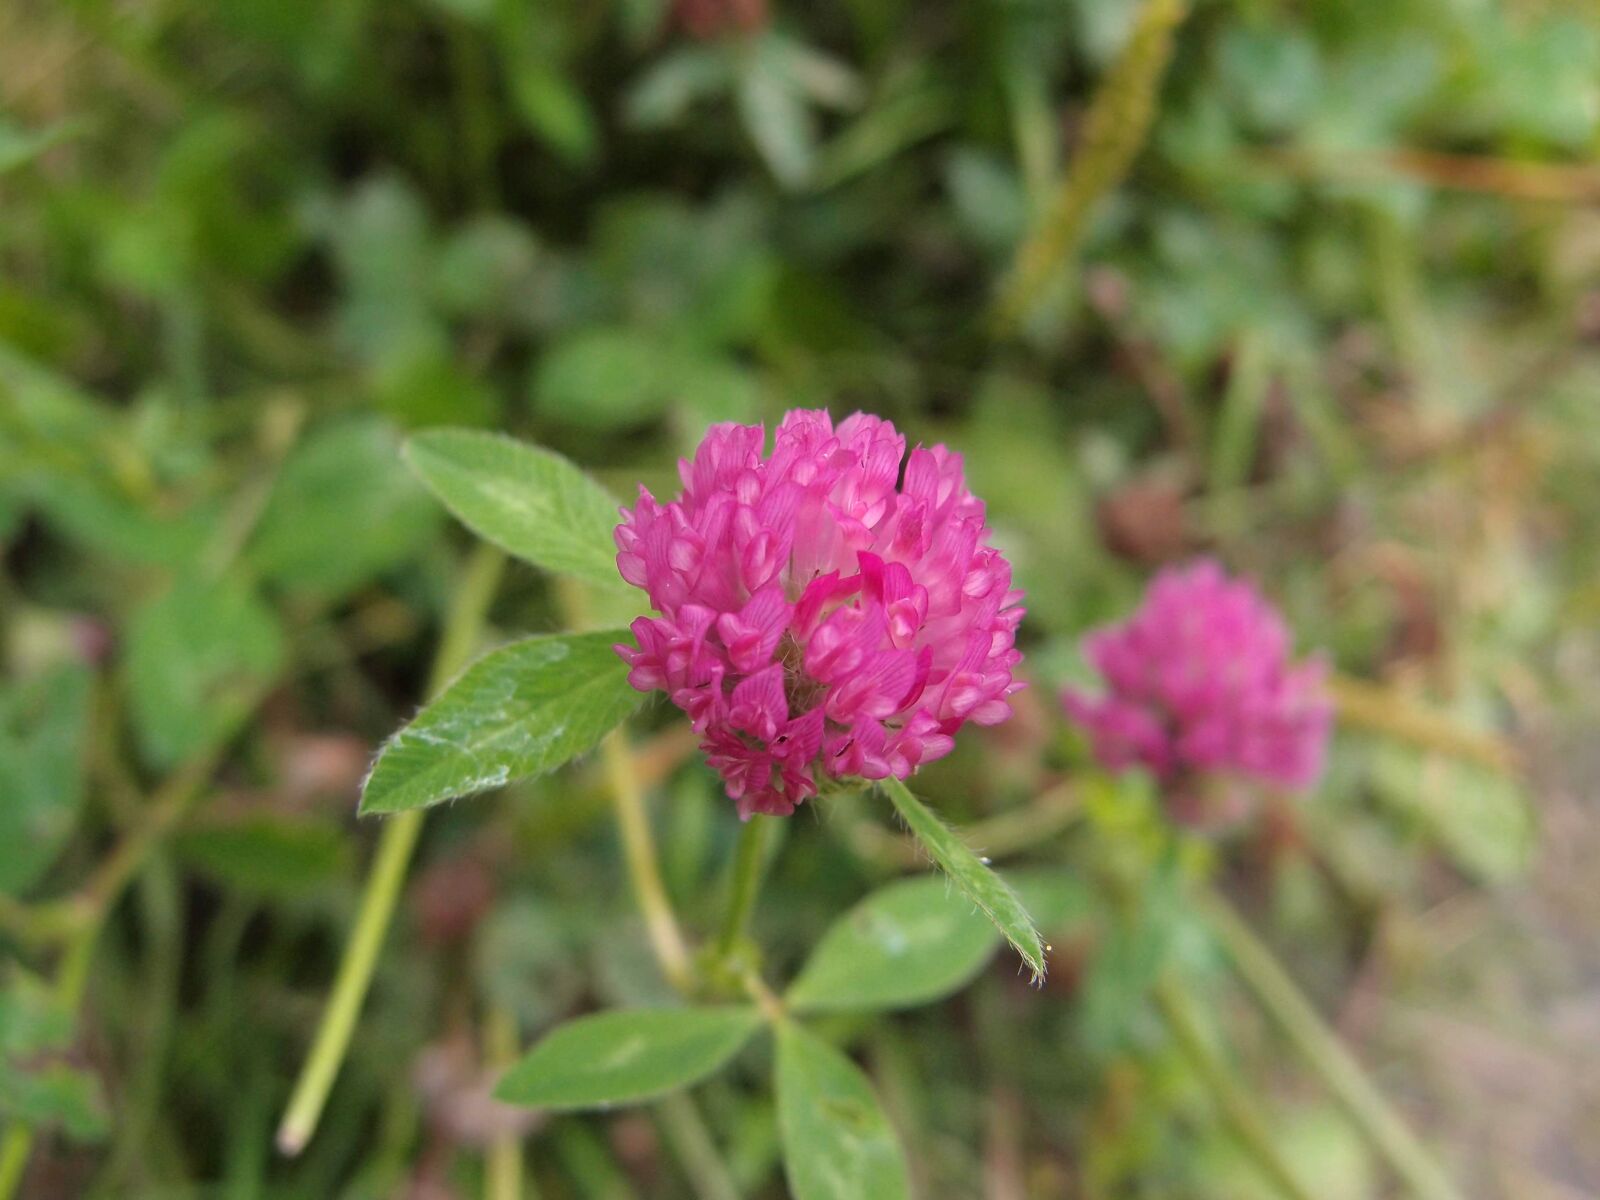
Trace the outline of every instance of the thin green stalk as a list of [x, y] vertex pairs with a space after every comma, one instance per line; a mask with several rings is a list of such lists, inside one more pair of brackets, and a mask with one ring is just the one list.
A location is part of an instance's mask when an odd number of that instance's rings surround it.
[[[659, 857], [645, 804], [644, 788], [637, 770], [637, 761], [623, 727], [611, 731], [601, 742], [601, 759], [633, 893], [646, 927], [652, 953], [670, 985], [683, 994], [691, 991], [696, 983], [694, 966], [659, 869]], [[558, 584], [561, 606], [569, 624], [577, 630], [589, 627], [589, 609], [586, 588], [572, 579], [561, 579]]]
[[[1268, 1134], [1266, 1122], [1247, 1093], [1205, 1037], [1191, 997], [1173, 975], [1167, 974], [1156, 981], [1151, 995], [1177, 1045], [1206, 1086], [1239, 1145], [1261, 1172], [1287, 1200], [1314, 1200], [1284, 1160]], [[1123, 921], [1135, 921], [1142, 903], [1135, 880], [1109, 856], [1098, 862], [1095, 873]]]
[[1390, 332], [1396, 352], [1406, 368], [1417, 399], [1433, 399], [1439, 393], [1443, 366], [1430, 320], [1430, 309], [1424, 290], [1414, 234], [1388, 207], [1371, 202], [1364, 206], [1371, 257], [1370, 277], [1374, 282], [1374, 300]]
[[1241, 979], [1396, 1172], [1416, 1195], [1424, 1200], [1463, 1200], [1460, 1193], [1292, 981], [1268, 949], [1260, 943], [1243, 919], [1218, 893], [1202, 891], [1197, 899]]
[[144, 1010], [131, 1031], [140, 1049], [140, 1059], [132, 1066], [119, 1092], [120, 1117], [108, 1158], [91, 1191], [97, 1194], [113, 1194], [119, 1181], [133, 1191], [141, 1169], [147, 1169], [149, 1148], [162, 1105], [165, 1074], [172, 1042], [174, 1014], [179, 1010], [179, 990], [185, 942], [185, 913], [180, 897], [177, 875], [168, 856], [157, 854], [140, 876], [134, 892], [139, 902], [141, 958], [140, 1000]]
[[572, 1180], [576, 1195], [614, 1200], [638, 1200], [639, 1194], [632, 1180], [617, 1163], [611, 1149], [594, 1122], [571, 1121], [557, 1125], [549, 1138], [552, 1150], [562, 1171]]
[[163, 784], [144, 811], [139, 822], [100, 865], [78, 897], [67, 902], [69, 908], [83, 914], [82, 925], [95, 926], [106, 918], [126, 888], [143, 867], [150, 854], [181, 821], [205, 794], [205, 786], [218, 765], [227, 747], [219, 745], [200, 757], [189, 762]]
[[258, 451], [264, 461], [240, 487], [226, 509], [201, 557], [201, 567], [209, 578], [220, 579], [242, 552], [265, 511], [276, 485], [283, 462], [293, 447], [306, 415], [304, 402], [297, 400], [278, 400], [264, 408], [258, 431]]
[[767, 985], [753, 965], [746, 965], [740, 975], [740, 981], [746, 993], [756, 1005], [765, 1020], [775, 1026], [787, 1019], [787, 1012], [782, 998]]
[[633, 769], [634, 759], [624, 731], [616, 729], [602, 741], [602, 756], [633, 892], [645, 922], [652, 950], [668, 982], [681, 991], [688, 991], [693, 983], [693, 971], [688, 950], [658, 868], [658, 859], [641, 788]]
[[1222, 408], [1212, 434], [1208, 484], [1210, 493], [1228, 495], [1234, 507], [1243, 507], [1244, 498], [1236, 493], [1248, 484], [1256, 457], [1269, 394], [1273, 381], [1273, 366], [1266, 338], [1253, 332], [1245, 332], [1235, 346]]
[[[522, 1200], [524, 1188], [524, 1167], [520, 1135], [512, 1129], [494, 1136], [487, 1150], [485, 1165], [485, 1200]], [[491, 1006], [486, 1016], [485, 1039], [485, 1059], [496, 1068], [507, 1066], [514, 1061], [517, 1051], [517, 1031], [515, 1019], [507, 1009], [497, 1004]]]
[[452, 89], [456, 103], [456, 123], [459, 133], [458, 147], [463, 186], [472, 196], [477, 207], [491, 211], [497, 207], [495, 163], [497, 107], [491, 95], [489, 79], [492, 73], [477, 31], [464, 23], [452, 23], [448, 36], [452, 70], [456, 78], [456, 86]]
[[1223, 1117], [1239, 1145], [1263, 1175], [1284, 1196], [1292, 1200], [1314, 1200], [1271, 1139], [1262, 1113], [1206, 1038], [1189, 995], [1173, 976], [1167, 976], [1157, 982], [1152, 995], [1176, 1043], [1218, 1104]]
[[452, 600], [430, 675], [428, 689], [430, 696], [438, 694], [466, 664], [478, 648], [491, 606], [503, 575], [506, 559], [500, 550], [486, 543], [479, 543], [469, 559]]
[[[54, 991], [58, 1003], [73, 1019], [82, 1001], [94, 950], [106, 910], [102, 908], [93, 920], [83, 923], [66, 947], [56, 973]], [[34, 1127], [17, 1120], [10, 1125], [0, 1146], [0, 1200], [13, 1200], [25, 1174], [35, 1138]]]
[[[61, 1005], [74, 1019], [87, 986], [89, 970], [102, 927], [128, 885], [142, 868], [153, 850], [205, 792], [204, 788], [226, 748], [221, 744], [186, 764], [167, 780], [141, 812], [139, 822], [127, 833], [76, 896], [55, 904], [21, 911], [20, 918], [35, 923], [36, 941], [59, 935], [65, 942], [55, 975], [54, 990]], [[11, 1200], [21, 1182], [33, 1146], [34, 1129], [19, 1121], [10, 1126], [0, 1148], [0, 1200]]]
[[1030, 212], [1043, 209], [1059, 166], [1059, 122], [1053, 106], [1043, 60], [1028, 46], [1008, 46], [1004, 55], [1004, 67], [1000, 81], [1006, 96], [1011, 117], [1011, 128]]
[[729, 901], [723, 926], [715, 950], [718, 962], [726, 963], [735, 955], [745, 935], [762, 881], [768, 828], [772, 818], [757, 813], [743, 824], [737, 845], [730, 886]]
[[1027, 317], [1058, 270], [1074, 255], [1099, 201], [1120, 184], [1145, 141], [1154, 116], [1160, 84], [1171, 55], [1173, 31], [1186, 14], [1185, 0], [1145, 0], [1128, 42], [1096, 92], [1085, 119], [1083, 140], [1060, 188], [1036, 228], [1018, 248], [1010, 275], [996, 304], [996, 323], [1003, 334]]
[[[284, 1155], [297, 1156], [313, 1136], [335, 1079], [343, 1062], [404, 882], [407, 869], [422, 827], [423, 810], [413, 810], [385, 821], [356, 921], [313, 1045], [294, 1090], [277, 1135], [277, 1146]], [[463, 573], [449, 611], [432, 672], [430, 694], [437, 693], [464, 664], [477, 645], [504, 568], [504, 554], [487, 544], [479, 544]]]
[[740, 1200], [740, 1192], [720, 1155], [697, 1107], [686, 1091], [668, 1095], [655, 1106], [658, 1120], [666, 1141], [688, 1177], [699, 1200]]
[[1412, 701], [1379, 684], [1334, 673], [1327, 685], [1341, 723], [1411, 743], [1421, 749], [1468, 761], [1505, 775], [1516, 773], [1516, 757], [1511, 747], [1496, 735], [1462, 727], [1449, 716]]
[[16, 1195], [26, 1169], [33, 1143], [33, 1131], [31, 1127], [20, 1122], [13, 1122], [7, 1129], [4, 1139], [0, 1143], [0, 1200], [9, 1200]]
[[62, 944], [70, 949], [63, 963], [74, 961], [71, 948], [92, 947], [99, 927], [145, 864], [150, 854], [206, 793], [205, 786], [228, 748], [221, 743], [181, 766], [146, 801], [138, 805], [121, 840], [99, 864], [88, 879], [72, 896], [34, 905], [11, 901], [0, 902], [0, 928], [31, 945]]
[[383, 828], [354, 929], [342, 959], [318, 1032], [277, 1134], [277, 1146], [284, 1155], [298, 1156], [314, 1133], [334, 1081], [344, 1059], [422, 827], [423, 810], [413, 810], [388, 820]]
[[84, 923], [84, 912], [72, 901], [61, 901], [39, 904], [28, 904], [0, 894], [0, 932], [31, 948], [42, 948], [65, 940]]

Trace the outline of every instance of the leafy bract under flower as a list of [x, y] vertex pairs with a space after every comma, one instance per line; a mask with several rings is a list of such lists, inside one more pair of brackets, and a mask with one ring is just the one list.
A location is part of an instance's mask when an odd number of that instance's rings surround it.
[[1313, 785], [1322, 772], [1333, 713], [1324, 688], [1325, 665], [1319, 657], [1292, 663], [1289, 631], [1281, 617], [1250, 583], [1229, 578], [1216, 562], [1206, 559], [1158, 574], [1139, 609], [1125, 621], [1088, 635], [1084, 655], [1104, 679], [1105, 691], [1097, 696], [1069, 688], [1062, 696], [1067, 715], [1087, 730], [1101, 764], [1115, 770], [1142, 764], [1162, 782], [1173, 815], [1189, 821], [1238, 815], [1241, 782], [1295, 790]]
[[763, 427], [728, 424], [711, 427], [692, 460], [680, 462], [683, 495], [663, 506], [644, 488], [615, 531], [619, 570], [627, 581], [645, 590], [659, 615], [633, 622], [637, 646], [618, 645], [636, 689], [664, 691], [689, 717], [742, 816], [789, 813], [828, 777], [905, 778], [921, 764], [949, 753], [962, 723], [995, 724], [1009, 717], [1018, 653], [1013, 636], [1023, 614], [1006, 559], [988, 543], [983, 504], [966, 489], [960, 456], [941, 446], [906, 451], [905, 438], [887, 421], [860, 412], [835, 426], [826, 411], [796, 411], [783, 418], [768, 456]]

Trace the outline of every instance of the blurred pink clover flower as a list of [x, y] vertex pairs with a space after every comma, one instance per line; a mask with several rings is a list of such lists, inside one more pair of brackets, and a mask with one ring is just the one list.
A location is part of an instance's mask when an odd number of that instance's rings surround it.
[[1088, 733], [1096, 759], [1113, 771], [1142, 765], [1158, 780], [1174, 818], [1194, 824], [1238, 818], [1254, 785], [1294, 791], [1312, 786], [1323, 772], [1333, 709], [1325, 691], [1326, 666], [1320, 656], [1292, 662], [1290, 632], [1276, 609], [1247, 581], [1230, 578], [1216, 561], [1204, 559], [1157, 574], [1138, 609], [1126, 620], [1091, 633], [1084, 641], [1084, 655], [1104, 681], [1098, 695], [1070, 687], [1061, 696], [1067, 715]]

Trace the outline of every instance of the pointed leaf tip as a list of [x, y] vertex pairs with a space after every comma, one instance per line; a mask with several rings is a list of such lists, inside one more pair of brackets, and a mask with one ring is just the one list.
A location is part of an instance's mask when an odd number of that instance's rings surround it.
[[1019, 898], [1004, 880], [967, 847], [950, 827], [911, 793], [901, 781], [891, 778], [879, 782], [903, 820], [937, 864], [1012, 944], [1031, 971], [1034, 983], [1041, 983], [1046, 973], [1044, 948], [1035, 924]]

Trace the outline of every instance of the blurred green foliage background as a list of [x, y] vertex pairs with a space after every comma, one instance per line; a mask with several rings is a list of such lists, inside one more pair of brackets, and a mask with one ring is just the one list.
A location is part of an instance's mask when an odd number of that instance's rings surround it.
[[[486, 1144], [524, 1134], [529, 1196], [698, 1196], [706, 1134], [743, 1195], [780, 1196], [771, 1099], [738, 1072], [699, 1091], [705, 1129], [651, 1110], [588, 1120], [508, 1113], [486, 1100], [500, 1013], [523, 1044], [565, 1015], [662, 995], [631, 905], [594, 764], [435, 813], [324, 1128], [298, 1160], [275, 1155], [272, 1134], [351, 925], [372, 825], [353, 816], [370, 750], [422, 700], [444, 605], [470, 547], [396, 456], [405, 431], [437, 423], [504, 428], [569, 454], [626, 497], [641, 479], [660, 491], [710, 420], [773, 420], [789, 407], [866, 408], [961, 451], [1028, 595], [1028, 692], [1017, 717], [919, 776], [919, 789], [961, 823], [1020, 821], [1001, 864], [1069, 866], [1050, 982], [1031, 991], [1006, 957], [960, 998], [915, 1014], [837, 1023], [884, 1095], [927, 1197], [1270, 1197], [1146, 1002], [1152, 980], [1172, 965], [1205, 1001], [1206, 1030], [1272, 1115], [1271, 1136], [1329, 1200], [1400, 1194], [1372, 1152], [1254, 1013], [1144, 847], [1153, 816], [1134, 802], [1059, 801], [1088, 760], [1055, 713], [1055, 687], [1083, 674], [1076, 639], [1132, 604], [1151, 566], [1205, 550], [1252, 574], [1363, 691], [1322, 789], [1213, 850], [1229, 890], [1470, 1195], [1558, 1200], [1600, 1192], [1600, 827], [1593, 723], [1600, 708], [1600, 14], [1591, 2], [1201, 0], [1130, 67], [1135, 0], [616, 0], [0, 0], [0, 1107], [8, 1148], [33, 1131], [21, 1196], [297, 1198], [482, 1195]], [[756, 923], [781, 970], [872, 885], [919, 866], [884, 811], [865, 802], [799, 813]], [[653, 705], [635, 728], [672, 891], [692, 928], [710, 928], [737, 821], [668, 712]], [[530, 569], [511, 567], [491, 612], [498, 636], [563, 626], [561, 595]], [[1109, 839], [1147, 874], [1136, 916], [1108, 914], [1080, 866]], [[1007, 321], [1006, 281], [1051, 222], [1065, 240]]]

